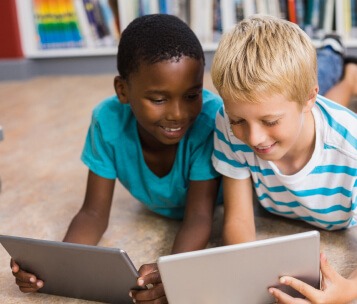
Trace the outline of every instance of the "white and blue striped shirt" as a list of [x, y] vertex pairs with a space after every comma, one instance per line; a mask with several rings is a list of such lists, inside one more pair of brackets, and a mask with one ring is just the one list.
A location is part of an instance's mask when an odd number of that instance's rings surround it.
[[313, 225], [324, 229], [331, 230], [346, 228], [357, 224], [357, 115], [345, 108], [319, 95], [312, 111], [315, 119], [316, 137], [315, 149], [309, 162], [298, 173], [291, 175], [282, 175], [272, 161], [260, 160], [248, 146], [234, 136], [231, 131], [228, 117], [225, 112], [223, 107], [217, 112], [214, 143], [215, 147], [212, 160], [217, 171], [226, 176], [237, 179], [245, 179], [251, 175], [259, 201], [264, 208], [272, 213], [290, 218], [303, 220]]

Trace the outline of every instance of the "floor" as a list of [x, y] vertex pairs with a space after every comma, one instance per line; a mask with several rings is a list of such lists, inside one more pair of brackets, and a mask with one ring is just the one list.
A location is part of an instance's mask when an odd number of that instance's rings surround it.
[[[53, 240], [61, 240], [73, 216], [82, 204], [85, 188], [87, 170], [79, 158], [89, 123], [92, 108], [106, 96], [113, 94], [113, 75], [100, 75], [102, 76], [41, 77], [19, 82], [0, 82], [0, 123], [4, 131], [4, 141], [0, 142], [0, 177], [2, 181], [2, 187], [0, 195], [0, 234], [6, 234]], [[109, 227], [99, 245], [110, 247], [118, 247], [126, 250], [136, 266], [156, 260], [158, 256], [169, 254], [173, 239], [180, 223], [177, 221], [165, 219], [146, 210], [123, 188], [117, 183]], [[348, 275], [352, 268], [356, 266], [357, 256], [357, 229], [352, 229], [344, 232], [321, 232], [321, 246], [336, 269], [344, 275]], [[17, 289], [9, 267], [9, 257], [4, 249], [0, 246], [0, 303], [84, 303], [84, 301], [41, 294], [23, 294]], [[311, 230], [311, 227], [299, 222], [291, 221], [269, 215], [257, 207], [256, 213], [257, 219], [256, 224], [259, 239]], [[214, 226], [209, 247], [220, 246], [220, 240], [223, 211], [220, 207], [215, 214]], [[205, 86], [211, 87], [210, 79], [206, 77]]]

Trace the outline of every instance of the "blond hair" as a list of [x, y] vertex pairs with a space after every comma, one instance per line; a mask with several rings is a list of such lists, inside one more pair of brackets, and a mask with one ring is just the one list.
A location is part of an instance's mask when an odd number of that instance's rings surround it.
[[227, 97], [240, 102], [258, 102], [264, 95], [283, 94], [288, 100], [297, 102], [302, 105], [307, 101], [317, 83], [317, 68], [316, 51], [308, 35], [294, 23], [270, 16], [254, 15], [237, 24], [231, 31], [223, 35], [214, 57], [211, 72], [213, 83], [220, 94], [223, 98]]

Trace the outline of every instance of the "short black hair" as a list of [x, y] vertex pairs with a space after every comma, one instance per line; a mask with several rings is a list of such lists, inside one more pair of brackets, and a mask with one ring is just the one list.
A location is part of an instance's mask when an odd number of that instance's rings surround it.
[[117, 61], [117, 68], [119, 73], [124, 79], [128, 79], [130, 74], [138, 70], [142, 62], [152, 64], [166, 60], [173, 60], [178, 61], [184, 56], [200, 60], [204, 63], [204, 55], [201, 44], [194, 33], [185, 22], [175, 16], [166, 14], [152, 14], [139, 17], [133, 20], [122, 33], [118, 48]]

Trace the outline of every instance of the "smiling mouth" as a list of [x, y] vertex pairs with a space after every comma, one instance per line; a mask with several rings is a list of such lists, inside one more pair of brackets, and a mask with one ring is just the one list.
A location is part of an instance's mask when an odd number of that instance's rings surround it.
[[276, 142], [273, 143], [273, 144], [265, 146], [256, 146], [254, 147], [257, 152], [265, 153], [269, 152], [271, 148], [275, 146]]
[[272, 145], [264, 146], [256, 146], [255, 148], [259, 150], [263, 150], [271, 148], [274, 144], [270, 144]]
[[172, 128], [165, 127], [161, 126], [161, 129], [162, 127], [165, 131], [170, 132], [176, 132], [182, 130], [182, 127]]

